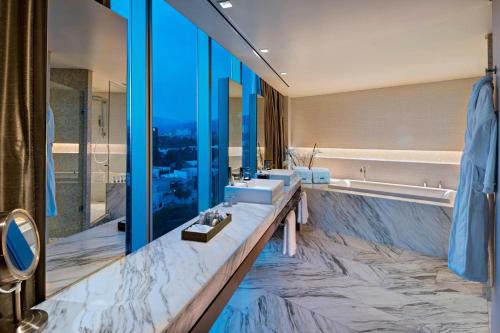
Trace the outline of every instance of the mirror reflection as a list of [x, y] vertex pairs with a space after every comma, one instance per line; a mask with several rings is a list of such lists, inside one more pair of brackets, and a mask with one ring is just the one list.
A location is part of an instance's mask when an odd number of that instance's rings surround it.
[[38, 247], [36, 232], [32, 223], [29, 219], [19, 216], [12, 219], [8, 225], [7, 234], [7, 251], [11, 262], [18, 270], [23, 272], [29, 269], [37, 255]]
[[257, 95], [257, 169], [261, 171], [264, 167], [265, 153], [265, 131], [264, 133], [265, 128], [264, 103], [264, 99], [261, 95]]
[[242, 175], [243, 172], [242, 167], [242, 86], [236, 82], [229, 80], [229, 111], [228, 109], [229, 116], [229, 138], [228, 157], [229, 159], [228, 164], [231, 169], [232, 175], [235, 179], [239, 179]]
[[47, 294], [49, 296], [118, 259], [125, 254], [126, 193], [127, 129], [127, 19], [93, 0], [50, 0], [48, 12], [49, 89], [47, 93], [47, 172], [46, 268]]

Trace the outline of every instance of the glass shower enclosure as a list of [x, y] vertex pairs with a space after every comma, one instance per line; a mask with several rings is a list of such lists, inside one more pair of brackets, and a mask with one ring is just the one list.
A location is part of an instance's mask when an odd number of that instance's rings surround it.
[[92, 101], [91, 139], [90, 146], [91, 169], [90, 204], [90, 223], [95, 224], [105, 220], [121, 218], [125, 218], [125, 190], [126, 156], [127, 152], [126, 143], [126, 86], [110, 81], [108, 92], [93, 92]]
[[58, 68], [52, 68], [51, 74], [49, 106], [53, 113], [55, 141], [51, 149], [54, 163], [56, 214], [47, 217], [47, 292], [49, 296], [124, 255], [125, 245], [126, 189], [125, 181], [127, 152], [126, 139], [127, 127], [126, 86], [115, 82], [110, 82], [104, 86], [93, 87], [91, 83], [80, 84], [87, 75], [86, 70]]

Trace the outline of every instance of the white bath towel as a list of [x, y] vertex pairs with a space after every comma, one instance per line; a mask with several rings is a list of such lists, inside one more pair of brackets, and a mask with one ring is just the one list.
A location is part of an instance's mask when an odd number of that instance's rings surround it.
[[287, 214], [284, 224], [284, 232], [283, 253], [284, 255], [293, 256], [295, 255], [297, 246], [296, 243], [296, 213], [292, 210]]
[[308, 210], [307, 199], [307, 195], [305, 191], [302, 191], [301, 196], [301, 198], [298, 207], [298, 215], [297, 222], [300, 224], [306, 224], [308, 221]]

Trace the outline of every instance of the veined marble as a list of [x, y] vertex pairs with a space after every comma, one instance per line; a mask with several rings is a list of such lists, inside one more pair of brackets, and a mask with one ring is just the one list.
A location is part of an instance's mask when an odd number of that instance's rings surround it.
[[451, 225], [452, 208], [444, 206], [433, 205], [346, 193], [325, 189], [306, 188], [308, 199], [310, 220], [315, 221], [325, 232], [358, 237], [375, 242], [442, 258], [447, 258], [449, 233]]
[[487, 292], [481, 284], [464, 281], [448, 271], [446, 260], [399, 249], [353, 237], [335, 234], [313, 221], [303, 227], [298, 236], [298, 254], [292, 258], [281, 255], [281, 233], [277, 233], [266, 247], [211, 329], [210, 333], [245, 333], [298, 332], [316, 333], [370, 332], [427, 333], [488, 333], [488, 308], [485, 296]]
[[125, 255], [125, 233], [117, 230], [117, 223], [124, 219], [117, 219], [92, 228], [74, 235], [56, 240], [48, 245], [46, 251], [47, 258], [46, 265], [47, 295], [50, 296], [81, 279], [102, 268]]
[[188, 222], [137, 251], [119, 260], [61, 292], [36, 307], [48, 312], [49, 320], [46, 332], [186, 332], [199, 317], [228, 280], [289, 200], [295, 191], [300, 186], [300, 182], [295, 182], [289, 188], [285, 188], [285, 194], [273, 205], [239, 203], [230, 208], [217, 208], [233, 213], [233, 221], [208, 243], [200, 243], [181, 240], [180, 231], [193, 221]]

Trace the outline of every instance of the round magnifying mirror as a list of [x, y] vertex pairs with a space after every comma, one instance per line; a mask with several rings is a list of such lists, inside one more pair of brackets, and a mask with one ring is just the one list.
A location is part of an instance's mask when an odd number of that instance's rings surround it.
[[[36, 309], [30, 309], [22, 312], [21, 305], [21, 282], [30, 278], [34, 274], [38, 264], [40, 252], [40, 240], [36, 225], [32, 217], [25, 210], [17, 209], [10, 212], [0, 214], [0, 293], [14, 293], [14, 317], [12, 320], [5, 318], [0, 318], [0, 333], [7, 332], [38, 332], [46, 326], [48, 316], [45, 311]], [[5, 286], [10, 286], [5, 289]]]
[[33, 219], [26, 210], [17, 209], [7, 213], [0, 213], [0, 223], [1, 245], [2, 256], [5, 264], [0, 266], [0, 284], [12, 283], [29, 279], [35, 272], [39, 260], [40, 242], [37, 229]]

